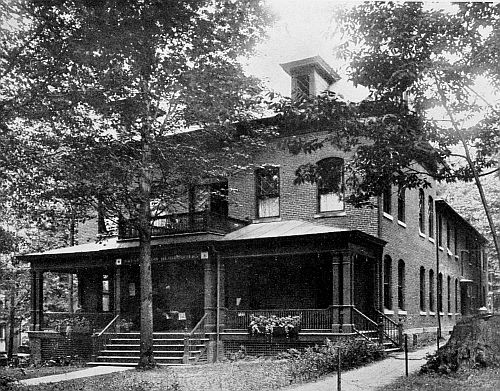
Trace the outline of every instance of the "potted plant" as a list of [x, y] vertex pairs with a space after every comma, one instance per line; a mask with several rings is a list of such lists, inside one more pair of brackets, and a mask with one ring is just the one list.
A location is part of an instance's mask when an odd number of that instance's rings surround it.
[[251, 315], [250, 319], [250, 323], [248, 327], [249, 334], [253, 336], [282, 337], [291, 338], [296, 338], [300, 330], [301, 316], [289, 316], [279, 317], [275, 315], [268, 316], [260, 315], [259, 316]]

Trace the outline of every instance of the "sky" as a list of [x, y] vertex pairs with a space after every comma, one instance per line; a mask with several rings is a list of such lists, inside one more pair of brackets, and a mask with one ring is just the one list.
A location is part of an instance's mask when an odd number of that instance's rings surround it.
[[344, 77], [346, 73], [339, 70], [341, 63], [335, 58], [334, 47], [339, 41], [333, 38], [331, 33], [335, 25], [332, 19], [335, 7], [340, 3], [329, 0], [268, 0], [268, 4], [277, 17], [276, 21], [269, 31], [269, 38], [257, 46], [255, 55], [250, 59], [246, 68], [249, 73], [260, 78], [273, 90], [287, 96], [290, 96], [290, 78], [282, 69], [279, 64], [314, 56], [319, 55]]

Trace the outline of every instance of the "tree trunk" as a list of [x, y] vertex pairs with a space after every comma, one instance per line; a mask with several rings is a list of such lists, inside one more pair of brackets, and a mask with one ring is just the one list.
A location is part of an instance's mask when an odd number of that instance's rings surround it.
[[143, 134], [142, 168], [139, 181], [140, 201], [138, 221], [139, 235], [139, 247], [140, 281], [141, 315], [140, 357], [138, 367], [143, 368], [153, 368], [156, 364], [153, 355], [153, 321], [152, 298], [151, 248], [151, 228], [150, 224], [151, 210], [151, 156], [149, 134]]

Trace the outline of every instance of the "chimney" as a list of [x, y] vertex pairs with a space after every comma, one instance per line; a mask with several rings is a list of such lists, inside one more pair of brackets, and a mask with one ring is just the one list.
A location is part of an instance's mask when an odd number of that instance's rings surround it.
[[315, 56], [309, 58], [280, 64], [286, 73], [291, 76], [291, 96], [294, 100], [306, 97], [314, 97], [329, 89], [330, 85], [340, 80], [340, 76], [319, 56]]

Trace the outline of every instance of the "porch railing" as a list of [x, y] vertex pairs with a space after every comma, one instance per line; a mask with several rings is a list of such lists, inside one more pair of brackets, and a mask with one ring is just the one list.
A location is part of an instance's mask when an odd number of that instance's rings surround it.
[[379, 327], [384, 337], [388, 339], [395, 344], [400, 347], [402, 347], [403, 339], [403, 328], [401, 322], [396, 322], [390, 318], [380, 311], [376, 309], [376, 312], [379, 317]]
[[252, 316], [264, 316], [268, 317], [273, 316], [281, 317], [292, 316], [301, 316], [301, 329], [325, 330], [326, 329], [331, 330], [333, 324], [337, 322], [339, 309], [349, 310], [349, 306], [331, 306], [325, 309], [281, 309], [259, 310], [227, 310], [226, 312], [225, 325], [226, 329], [247, 329], [250, 323]]
[[44, 329], [50, 328], [51, 326], [59, 321], [67, 320], [76, 321], [83, 318], [89, 323], [90, 328], [89, 332], [94, 332], [95, 330], [99, 330], [106, 326], [113, 318], [113, 313], [93, 312], [78, 312], [74, 313], [64, 312], [44, 312], [43, 317], [43, 323]]
[[[152, 236], [163, 236], [175, 234], [185, 233], [208, 232], [228, 233], [247, 225], [246, 221], [241, 220], [207, 211], [200, 211], [202, 212], [182, 213], [158, 217], [153, 220], [152, 225]], [[120, 239], [129, 239], [138, 237], [138, 231], [130, 221], [122, 220], [119, 224], [118, 234]]]

